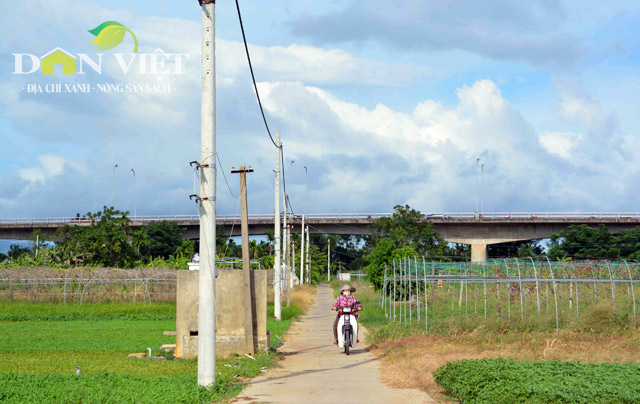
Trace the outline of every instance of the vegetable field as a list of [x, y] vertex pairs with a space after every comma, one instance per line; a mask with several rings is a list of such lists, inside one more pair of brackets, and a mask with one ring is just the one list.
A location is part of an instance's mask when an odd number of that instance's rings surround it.
[[586, 364], [571, 362], [559, 362], [555, 361], [535, 362], [519, 361], [503, 359], [482, 359], [480, 360], [463, 360], [449, 363], [439, 369], [434, 375], [435, 381], [445, 388], [451, 395], [461, 400], [462, 404], [515, 404], [519, 403], [536, 404], [632, 404], [640, 402], [640, 364]]
[[[160, 352], [161, 344], [175, 343], [175, 336], [163, 336], [163, 331], [175, 330], [175, 304], [169, 303], [138, 304], [88, 303], [74, 305], [22, 302], [0, 302], [0, 403], [11, 403], [210, 403], [233, 397], [243, 388], [240, 379], [254, 377], [275, 363], [275, 354], [257, 355], [255, 360], [243, 357], [217, 361], [217, 377], [215, 389], [197, 387], [197, 360], [174, 359], [171, 353]], [[153, 355], [164, 356], [167, 360], [155, 360], [128, 358], [128, 353], [145, 352], [151, 347]], [[275, 335], [281, 335], [288, 327], [289, 321], [276, 323], [270, 321], [268, 325]], [[295, 316], [301, 311], [293, 305], [288, 311], [283, 310], [284, 315]], [[76, 371], [76, 367], [80, 367], [80, 375]]]

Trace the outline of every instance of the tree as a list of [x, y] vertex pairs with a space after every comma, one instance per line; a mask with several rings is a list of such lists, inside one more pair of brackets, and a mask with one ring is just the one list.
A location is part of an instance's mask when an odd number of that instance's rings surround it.
[[569, 257], [584, 258], [625, 258], [636, 259], [640, 258], [640, 226], [623, 231], [616, 235], [612, 234], [607, 226], [602, 224], [597, 227], [591, 227], [587, 225], [572, 225], [558, 233], [554, 233], [551, 237], [548, 246], [548, 255], [551, 256], [565, 258]]
[[391, 217], [387, 218], [381, 218], [375, 221], [371, 228], [373, 235], [366, 238], [366, 246], [369, 252], [366, 257], [369, 264], [365, 269], [370, 280], [377, 289], [381, 287], [385, 264], [389, 265], [394, 259], [410, 256], [425, 256], [440, 257], [450, 255], [450, 250], [448, 246], [435, 229], [433, 223], [425, 221], [419, 211], [412, 209], [407, 205], [403, 206], [397, 205]]
[[176, 256], [182, 256], [190, 259], [194, 256], [195, 250], [195, 246], [193, 240], [183, 239], [181, 245], [177, 248], [176, 252]]
[[11, 244], [9, 250], [7, 254], [8, 258], [14, 259], [14, 260], [24, 254], [29, 254], [31, 253], [31, 249], [25, 246], [24, 246], [17, 244]]
[[150, 243], [150, 239], [148, 235], [144, 229], [139, 229], [133, 233], [132, 238], [132, 242], [138, 254], [147, 249]]
[[272, 230], [268, 230], [266, 234], [267, 238], [269, 255], [272, 255], [275, 241], [275, 232]]
[[179, 249], [183, 243], [183, 239], [184, 229], [178, 226], [177, 222], [162, 221], [153, 222], [146, 226], [144, 230], [148, 237], [148, 243], [145, 248], [141, 248], [141, 253], [147, 256], [167, 258], [177, 255]]
[[554, 233], [550, 238], [548, 255], [556, 257], [603, 258], [615, 258], [620, 256], [620, 248], [616, 246], [614, 238], [607, 227], [602, 224], [597, 227], [593, 227], [586, 225], [572, 225], [558, 233]]
[[326, 271], [326, 264], [327, 260], [326, 249], [321, 249], [317, 246], [311, 243], [309, 247], [309, 256], [310, 270], [309, 277], [312, 283], [316, 284], [323, 278]]
[[58, 243], [56, 247], [56, 257], [65, 265], [91, 264], [104, 266], [123, 267], [132, 266], [139, 255], [129, 241], [132, 232], [129, 223], [128, 212], [123, 212], [104, 206], [102, 212], [88, 213], [84, 216], [76, 215], [78, 222], [88, 221], [90, 225], [86, 227], [66, 225], [59, 230], [58, 236], [63, 238], [62, 242]]

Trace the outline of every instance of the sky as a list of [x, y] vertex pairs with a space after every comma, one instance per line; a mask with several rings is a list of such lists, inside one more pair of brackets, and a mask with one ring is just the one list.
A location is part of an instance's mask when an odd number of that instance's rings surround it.
[[[385, 213], [402, 203], [424, 212], [475, 212], [478, 181], [485, 212], [635, 212], [640, 201], [640, 5], [631, 1], [553, 1], [353, 0], [239, 1], [259, 90], [271, 132], [280, 131], [284, 148], [286, 184], [294, 212], [325, 213]], [[66, 217], [100, 210], [107, 205], [132, 212], [142, 215], [197, 214], [195, 202], [188, 200], [194, 189], [194, 172], [188, 163], [200, 157], [201, 10], [196, 1], [132, 1], [27, 0], [0, 4], [0, 219]], [[274, 167], [276, 153], [264, 127], [252, 85], [234, 1], [218, 0], [216, 7], [217, 150], [218, 154], [217, 213], [239, 214], [239, 179], [230, 168], [250, 164], [256, 172], [248, 175], [249, 213], [272, 213], [274, 208]], [[107, 21], [118, 21], [136, 35], [140, 54], [187, 54], [179, 71], [139, 74], [139, 58], [126, 73], [120, 69], [115, 55], [128, 62], [133, 54], [134, 39], [128, 32], [118, 47], [104, 51], [89, 43], [96, 38], [88, 31]], [[101, 75], [85, 66], [85, 74], [16, 74], [16, 54], [44, 55], [55, 48], [104, 60]], [[107, 93], [96, 91], [98, 85], [170, 86], [170, 93]], [[58, 84], [91, 86], [90, 93], [29, 92], [29, 88]], [[29, 71], [27, 56], [21, 71]]]

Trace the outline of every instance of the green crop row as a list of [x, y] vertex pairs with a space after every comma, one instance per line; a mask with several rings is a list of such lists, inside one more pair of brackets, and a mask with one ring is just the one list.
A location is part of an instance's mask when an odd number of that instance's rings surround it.
[[457, 398], [464, 404], [516, 404], [520, 403], [535, 404], [634, 404], [640, 402], [640, 364], [616, 364], [612, 363], [590, 364], [551, 361], [541, 362], [518, 361], [506, 359], [482, 359], [480, 360], [464, 360], [448, 363], [434, 373], [434, 379], [452, 396]]
[[0, 302], [0, 321], [6, 322], [29, 321], [60, 321], [93, 320], [175, 320], [175, 303], [98, 303], [70, 304], [23, 302]]
[[159, 376], [106, 372], [86, 374], [58, 374], [0, 373], [0, 402], [9, 404], [74, 403], [116, 403], [159, 404], [187, 403], [191, 404], [219, 402], [235, 395], [243, 388], [238, 379], [253, 377], [261, 373], [261, 369], [273, 365], [273, 355], [258, 355], [254, 361], [246, 358], [218, 362], [215, 389], [197, 386], [197, 377], [195, 373]]

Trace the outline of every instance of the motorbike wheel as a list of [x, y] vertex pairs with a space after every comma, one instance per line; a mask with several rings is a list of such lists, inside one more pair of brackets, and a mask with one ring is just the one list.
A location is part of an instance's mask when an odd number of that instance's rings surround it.
[[345, 354], [348, 355], [350, 354], [351, 337], [351, 333], [350, 330], [346, 330], [344, 334], [344, 344]]

